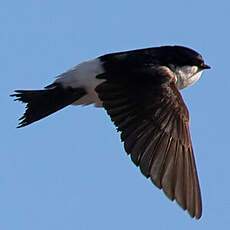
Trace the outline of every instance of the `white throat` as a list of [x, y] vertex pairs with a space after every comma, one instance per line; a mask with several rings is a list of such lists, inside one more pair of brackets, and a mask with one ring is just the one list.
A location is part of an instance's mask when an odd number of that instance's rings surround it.
[[178, 89], [182, 89], [184, 88], [192, 85], [199, 80], [201, 76], [203, 71], [199, 71], [198, 67], [196, 66], [184, 66], [182, 67], [178, 67], [175, 69], [175, 73], [177, 78], [176, 86], [177, 84]]

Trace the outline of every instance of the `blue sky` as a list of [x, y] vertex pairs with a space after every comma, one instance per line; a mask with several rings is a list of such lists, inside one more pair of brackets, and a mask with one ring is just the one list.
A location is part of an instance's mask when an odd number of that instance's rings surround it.
[[[96, 229], [226, 229], [230, 224], [230, 197], [229, 164], [230, 160], [229, 143], [229, 119], [230, 115], [229, 102], [230, 79], [228, 70], [229, 64], [229, 43], [230, 39], [229, 26], [230, 17], [229, 13], [230, 5], [229, 1], [202, 1], [198, 0], [188, 1], [135, 1], [131, 0], [101, 1], [77, 0], [55, 1], [28, 0], [14, 1], [1, 1], [0, 14], [0, 22], [1, 34], [0, 38], [1, 82], [0, 87], [1, 111], [0, 192], [0, 229], [5, 230]], [[190, 111], [191, 119], [191, 130], [202, 192], [203, 202], [203, 217], [198, 221], [192, 219], [175, 204], [171, 202], [143, 176], [126, 155], [113, 125], [104, 110], [91, 107], [69, 107], [44, 120], [23, 129], [16, 129], [17, 120], [24, 110], [24, 106], [14, 102], [8, 96], [15, 89], [31, 89], [40, 88], [52, 82], [55, 76], [78, 63], [105, 53], [166, 44], [177, 44], [189, 46], [201, 52], [212, 69], [204, 73], [201, 80], [191, 88], [185, 89], [182, 93]]]

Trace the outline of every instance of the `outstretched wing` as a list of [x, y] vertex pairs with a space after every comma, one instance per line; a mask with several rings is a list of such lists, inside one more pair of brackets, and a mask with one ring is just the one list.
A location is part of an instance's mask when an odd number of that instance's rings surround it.
[[130, 155], [133, 162], [140, 167], [141, 172], [148, 178], [150, 177], [152, 181], [158, 188], [162, 189], [169, 199], [174, 200], [185, 210], [188, 210], [189, 214], [197, 219], [201, 217], [202, 211], [201, 197], [189, 129], [189, 114], [185, 104], [179, 92], [176, 87], [174, 75], [167, 67], [156, 69], [144, 68], [134, 72], [118, 73], [104, 74], [99, 77], [107, 80], [96, 88], [96, 90], [102, 102], [104, 107], [121, 134], [121, 139], [124, 143], [125, 150]]

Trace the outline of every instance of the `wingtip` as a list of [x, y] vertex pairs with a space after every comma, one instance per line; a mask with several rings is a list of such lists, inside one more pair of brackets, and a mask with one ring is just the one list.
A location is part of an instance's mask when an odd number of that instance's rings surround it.
[[187, 206], [187, 204], [181, 201], [175, 193], [174, 189], [168, 189], [171, 187], [165, 187], [165, 185], [160, 184], [156, 183], [156, 182], [151, 176], [150, 178], [153, 184], [156, 185], [159, 189], [163, 191], [167, 198], [178, 205], [182, 210], [187, 212], [191, 218], [196, 219], [194, 220], [198, 220], [201, 218], [202, 214], [202, 209], [201, 200], [200, 202], [195, 204], [195, 206]]
[[186, 210], [190, 217], [196, 220], [199, 220], [201, 218], [202, 214], [202, 212], [200, 211], [197, 213], [195, 213], [190, 210], [186, 209]]
[[197, 221], [198, 220], [202, 217], [202, 206], [201, 206], [197, 209], [199, 210], [196, 210], [194, 217]]

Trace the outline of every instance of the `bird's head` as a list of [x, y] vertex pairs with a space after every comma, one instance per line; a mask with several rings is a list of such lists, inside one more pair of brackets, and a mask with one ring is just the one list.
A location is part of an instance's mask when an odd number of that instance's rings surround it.
[[159, 47], [161, 55], [162, 55], [160, 59], [161, 59], [162, 64], [168, 67], [176, 74], [177, 80], [177, 85], [179, 89], [181, 89], [191, 85], [195, 83], [201, 76], [202, 72], [206, 69], [210, 69], [210, 66], [206, 65], [204, 61], [203, 57], [197, 52], [189, 48], [181, 46], [161, 46], [163, 47]]

